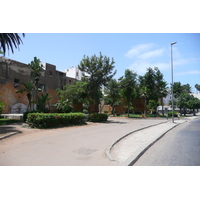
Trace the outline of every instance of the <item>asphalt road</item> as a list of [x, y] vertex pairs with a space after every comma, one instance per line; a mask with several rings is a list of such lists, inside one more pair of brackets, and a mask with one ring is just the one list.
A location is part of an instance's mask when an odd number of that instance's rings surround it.
[[170, 131], [162, 138], [146, 151], [143, 155], [134, 165], [135, 166], [200, 166], [200, 119], [195, 119], [181, 124], [175, 128]]

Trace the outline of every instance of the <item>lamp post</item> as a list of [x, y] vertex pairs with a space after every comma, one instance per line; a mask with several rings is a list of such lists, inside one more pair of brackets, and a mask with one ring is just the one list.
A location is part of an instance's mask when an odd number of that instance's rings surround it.
[[171, 69], [172, 83], [172, 123], [174, 123], [174, 100], [173, 87], [173, 83], [174, 85], [173, 80], [173, 58], [172, 49], [172, 45], [176, 44], [178, 42], [175, 42], [171, 43]]

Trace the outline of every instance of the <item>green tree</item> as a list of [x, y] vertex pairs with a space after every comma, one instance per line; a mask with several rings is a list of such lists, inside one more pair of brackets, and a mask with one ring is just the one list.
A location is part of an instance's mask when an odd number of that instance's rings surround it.
[[154, 100], [150, 100], [147, 106], [147, 107], [151, 112], [150, 111], [151, 114], [156, 113], [156, 110], [159, 105], [159, 103], [158, 102]]
[[90, 103], [94, 103], [95, 107], [94, 112], [98, 112], [98, 106], [100, 102], [100, 98], [102, 97], [101, 87], [106, 86], [107, 84], [113, 77], [116, 73], [116, 71], [112, 72], [115, 66], [114, 65], [114, 59], [110, 60], [110, 58], [106, 56], [102, 56], [101, 52], [98, 58], [96, 55], [90, 56], [92, 57], [84, 56], [83, 58], [78, 66], [79, 69], [85, 74], [83, 80], [87, 83], [86, 90], [90, 99]]
[[115, 115], [115, 106], [119, 104], [119, 99], [121, 98], [120, 96], [119, 89], [120, 91], [120, 86], [116, 79], [111, 79], [108, 84], [105, 88], [104, 91], [106, 95], [106, 100], [109, 105], [110, 103], [110, 105], [112, 108], [112, 113], [114, 117]]
[[40, 59], [39, 59], [36, 57], [33, 58], [35, 59], [28, 64], [30, 66], [31, 70], [31, 76], [34, 80], [34, 89], [33, 94], [35, 97], [36, 105], [38, 105], [38, 92], [39, 80], [42, 75], [43, 70], [44, 72], [43, 65], [41, 65], [41, 63]]
[[174, 82], [173, 87], [173, 93], [175, 98], [177, 98], [183, 93], [191, 93], [191, 88], [189, 84], [181, 85], [181, 83], [179, 82]]
[[193, 115], [195, 116], [196, 115], [195, 110], [195, 109], [199, 109], [200, 107], [200, 101], [197, 97], [196, 99], [192, 94], [190, 98], [186, 103], [187, 108], [188, 108], [193, 110]]
[[191, 95], [187, 93], [181, 93], [176, 100], [177, 107], [180, 109], [181, 116], [182, 114], [182, 108], [183, 110], [184, 116], [186, 116], [186, 110], [188, 106], [187, 102], [191, 99]]
[[151, 100], [155, 100], [157, 103], [160, 97], [161, 98], [166, 97], [167, 93], [167, 82], [164, 81], [164, 77], [163, 75], [157, 67], [153, 67], [155, 68], [153, 69], [149, 67], [148, 69], [147, 67], [147, 71], [144, 76], [141, 76], [139, 77], [140, 87], [145, 87], [150, 91], [149, 95], [147, 99], [147, 105], [150, 99]]
[[[14, 47], [19, 49], [19, 45], [24, 43], [22, 41], [22, 40], [18, 33], [0, 33], [0, 48], [3, 52], [4, 54], [11, 49], [12, 53], [14, 53]], [[22, 33], [22, 36], [25, 37], [25, 35], [26, 34]]]
[[86, 89], [87, 83], [83, 81], [76, 81], [74, 85], [65, 85], [63, 88], [63, 89], [58, 88], [57, 90], [57, 94], [60, 98], [68, 101], [68, 103], [70, 103], [71, 107], [73, 104], [80, 103], [87, 103], [87, 97], [88, 97]]
[[132, 105], [133, 99], [134, 101], [137, 96], [137, 74], [132, 71], [133, 70], [126, 69], [125, 72], [124, 76], [123, 76], [119, 79], [120, 83], [120, 94], [123, 100], [125, 100], [126, 103], [128, 108], [128, 116], [129, 118], [130, 109]]

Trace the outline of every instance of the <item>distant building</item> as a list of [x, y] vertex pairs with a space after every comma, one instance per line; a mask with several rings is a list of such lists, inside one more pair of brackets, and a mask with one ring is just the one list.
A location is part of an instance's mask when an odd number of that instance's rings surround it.
[[77, 80], [81, 80], [83, 76], [83, 72], [78, 69], [78, 67], [73, 67], [69, 68], [65, 70], [66, 76]]

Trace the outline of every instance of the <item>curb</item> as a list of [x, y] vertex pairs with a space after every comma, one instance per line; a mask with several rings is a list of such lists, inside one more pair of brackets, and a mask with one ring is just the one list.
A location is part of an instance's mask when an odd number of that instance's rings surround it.
[[118, 161], [114, 159], [111, 155], [111, 153], [110, 153], [113, 147], [120, 141], [131, 134], [132, 134], [139, 131], [149, 128], [155, 126], [165, 123], [169, 122], [167, 121], [159, 123], [158, 124], [152, 125], [142, 128], [138, 129], [127, 134], [123, 136], [117, 140], [111, 145], [107, 147], [106, 151], [105, 155], [106, 153], [106, 157], [108, 157], [110, 161], [113, 161], [118, 162]]
[[22, 131], [16, 131], [18, 132], [8, 134], [4, 136], [0, 137], [0, 140], [2, 140], [6, 138], [10, 137], [19, 133], [22, 133]]

